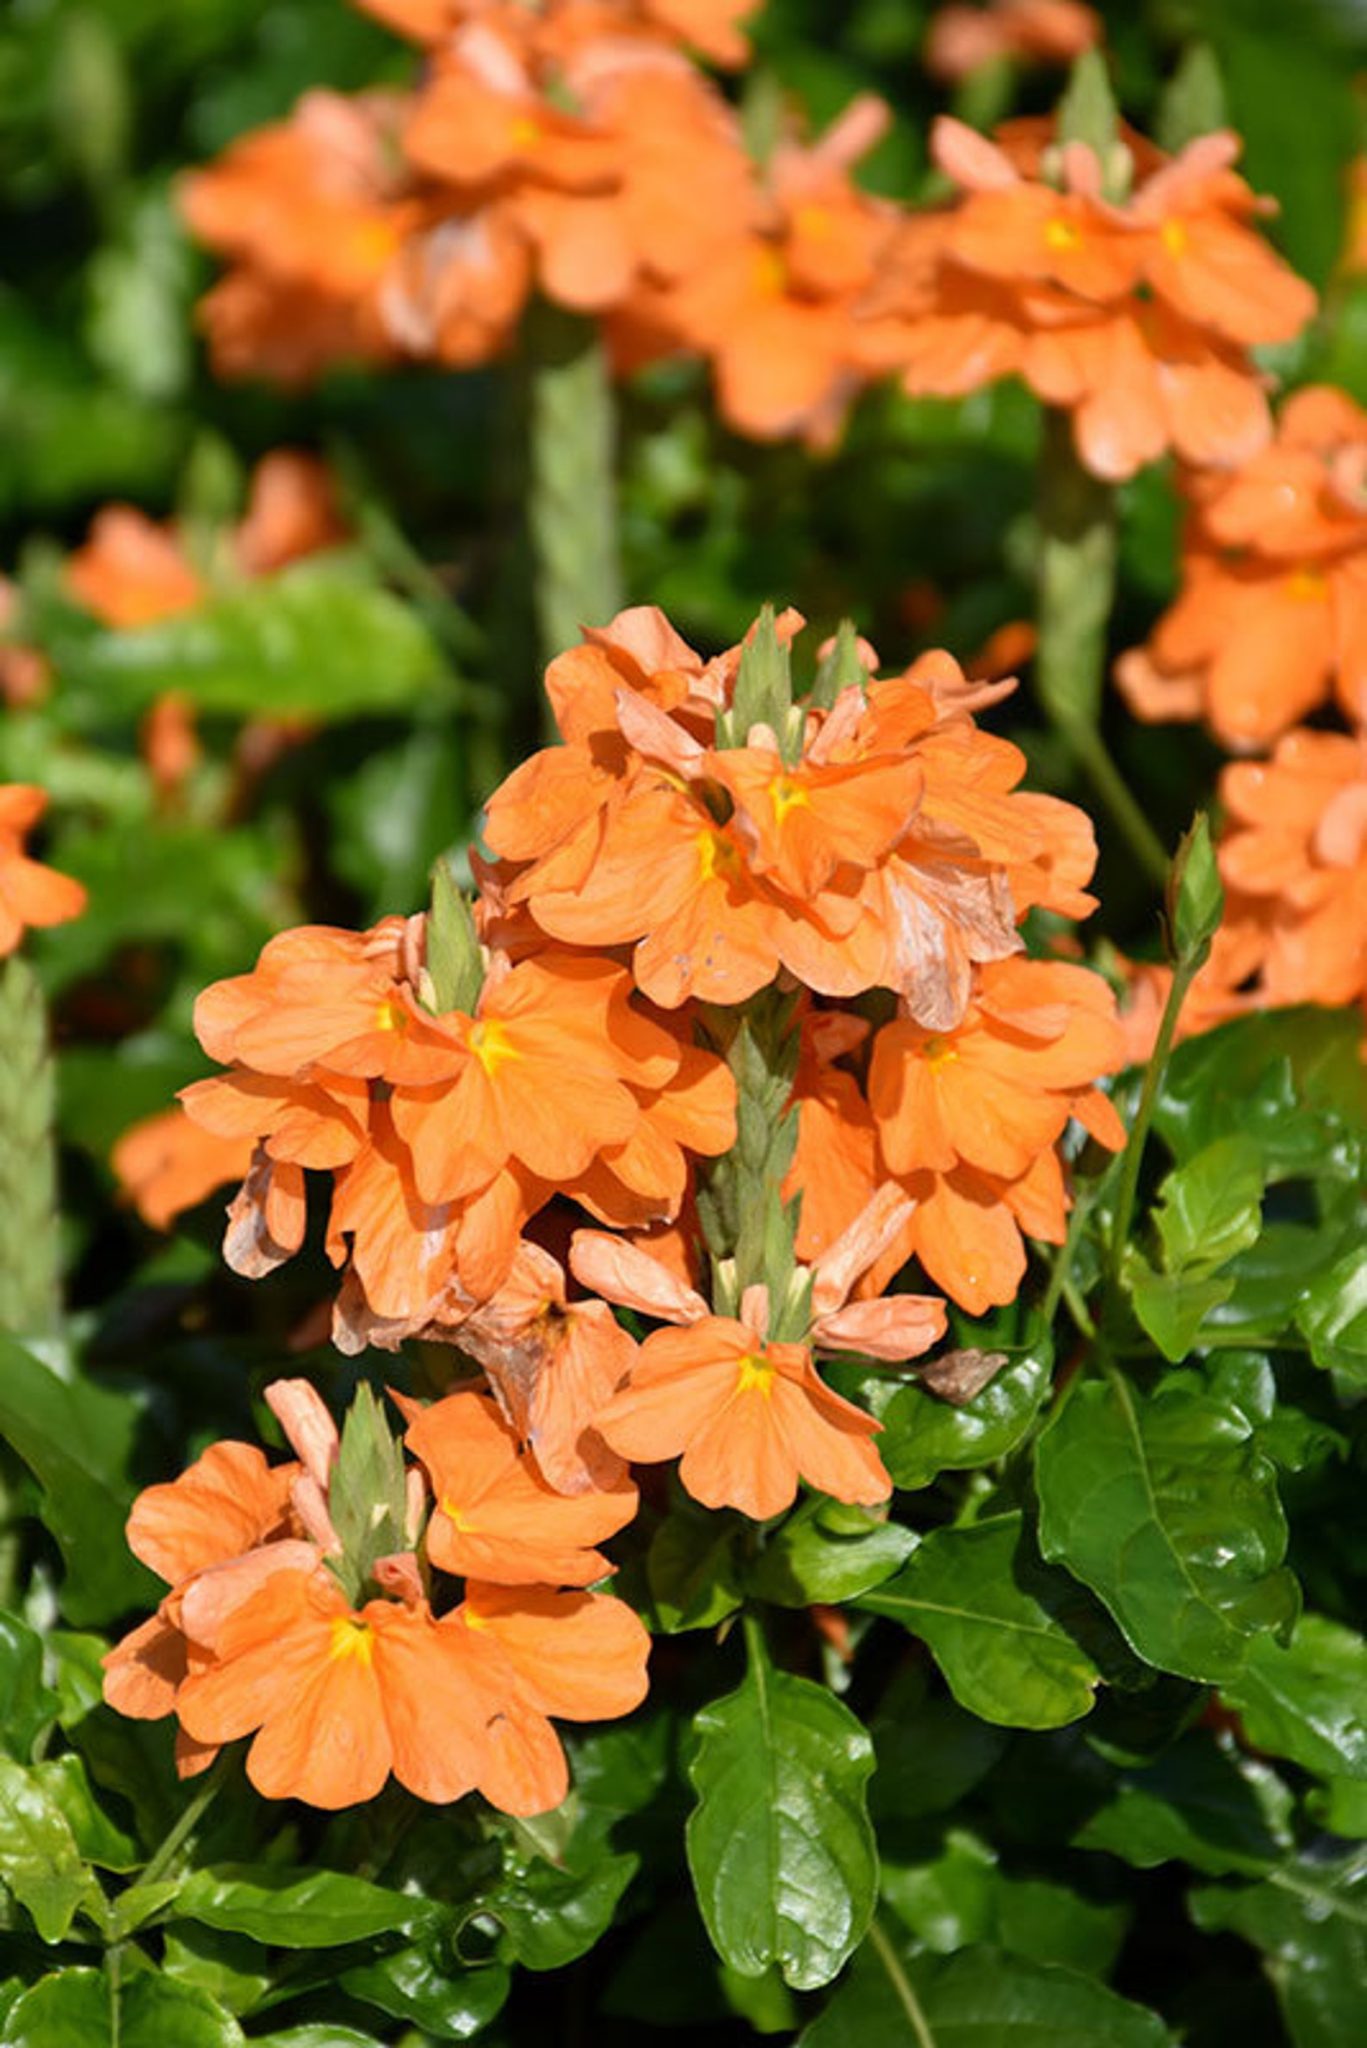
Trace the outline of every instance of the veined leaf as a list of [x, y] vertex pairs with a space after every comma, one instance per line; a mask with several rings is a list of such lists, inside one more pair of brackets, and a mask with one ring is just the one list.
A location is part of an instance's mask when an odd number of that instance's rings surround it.
[[195, 1870], [182, 1887], [175, 1902], [174, 1918], [192, 1920], [276, 1946], [303, 1949], [339, 1946], [389, 1932], [414, 1932], [438, 1918], [441, 1910], [434, 1902], [385, 1889], [360, 1878], [329, 1870], [227, 1864]]
[[1036, 1449], [1041, 1549], [1099, 1594], [1137, 1654], [1160, 1668], [1197, 1680], [1221, 1682], [1238, 1672], [1254, 1635], [1286, 1627], [1296, 1615], [1297, 1585], [1282, 1565], [1287, 1533], [1270, 1461], [1254, 1447], [1249, 1421], [1235, 1407], [1174, 1384], [1147, 1398], [1116, 1374], [1104, 1381], [1079, 1385], [1042, 1434]]
[[1250, 1647], [1243, 1669], [1222, 1688], [1224, 1699], [1238, 1713], [1254, 1747], [1288, 1758], [1320, 1776], [1367, 1780], [1367, 1642], [1360, 1634], [1323, 1616], [1307, 1613], [1300, 1616], [1289, 1644], [1283, 1645], [1270, 1636], [1259, 1637]]
[[971, 1712], [1000, 1725], [1031, 1728], [1057, 1728], [1089, 1712], [1101, 1673], [1091, 1653], [1066, 1624], [1087, 1603], [1067, 1576], [1042, 1565], [1027, 1540], [1023, 1516], [1017, 1512], [930, 1533], [897, 1577], [861, 1598], [857, 1605], [897, 1621], [928, 1643], [956, 1699]]
[[774, 1670], [764, 1654], [755, 1653], [740, 1688], [699, 1712], [694, 1724], [699, 1741], [688, 1772], [700, 1799], [687, 1824], [687, 1851], [701, 1912], [722, 1959], [744, 1975], [757, 1976], [775, 1962], [792, 1988], [809, 1991], [832, 1980], [863, 1936], [874, 1906], [878, 1859], [865, 1801], [865, 1786], [874, 1766], [873, 1746], [865, 1729], [844, 1704], [812, 1681]]
[[1305, 1857], [1280, 1864], [1263, 1882], [1242, 1886], [1209, 1886], [1189, 1894], [1189, 1908], [1196, 1925], [1205, 1932], [1235, 1932], [1260, 1950], [1295, 2048], [1358, 2048], [1367, 2035], [1367, 1850], [1333, 1860]]

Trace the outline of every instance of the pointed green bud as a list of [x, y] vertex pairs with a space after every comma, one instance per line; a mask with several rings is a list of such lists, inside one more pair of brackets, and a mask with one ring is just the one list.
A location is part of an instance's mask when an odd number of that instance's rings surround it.
[[1224, 912], [1224, 892], [1206, 813], [1198, 813], [1189, 831], [1180, 842], [1170, 870], [1166, 901], [1170, 942], [1175, 962], [1199, 967], [1204, 964]]
[[1104, 193], [1113, 201], [1122, 200], [1128, 192], [1133, 170], [1130, 154], [1119, 139], [1119, 115], [1104, 57], [1097, 48], [1085, 52], [1074, 61], [1067, 88], [1058, 106], [1057, 135], [1058, 144], [1081, 143], [1092, 150], [1100, 167]]
[[1227, 109], [1223, 81], [1216, 56], [1209, 43], [1199, 42], [1189, 45], [1160, 99], [1156, 122], [1156, 140], [1164, 150], [1174, 154], [1199, 137], [1219, 130], [1227, 126]]
[[770, 726], [781, 743], [792, 724], [789, 715], [793, 708], [790, 653], [777, 636], [773, 606], [766, 603], [740, 659], [728, 720], [729, 733], [723, 744], [744, 745], [751, 727], [759, 722]]
[[846, 617], [840, 621], [833, 645], [819, 665], [811, 694], [811, 705], [820, 708], [829, 708], [844, 689], [851, 686], [863, 687], [868, 677], [858, 651], [858, 636], [853, 622]]
[[407, 1548], [405, 1467], [402, 1449], [390, 1429], [381, 1404], [368, 1384], [360, 1383], [342, 1427], [340, 1446], [328, 1489], [329, 1512], [344, 1552], [341, 1561], [328, 1560], [353, 1602], [363, 1599], [377, 1560]]
[[453, 1010], [473, 1014], [484, 982], [484, 963], [470, 906], [444, 861], [439, 861], [432, 871], [432, 892], [426, 932], [426, 968], [431, 987], [431, 1006], [438, 1014]]

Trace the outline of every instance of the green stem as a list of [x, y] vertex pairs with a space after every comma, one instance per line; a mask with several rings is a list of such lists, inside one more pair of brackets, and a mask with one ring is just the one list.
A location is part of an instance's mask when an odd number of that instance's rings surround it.
[[869, 1925], [868, 1940], [880, 1960], [920, 2048], [936, 2048], [935, 2038], [912, 1984], [904, 1969], [893, 1944], [875, 1916]]
[[133, 1884], [127, 1888], [130, 1892], [158, 1882], [197, 1827], [224, 1784], [231, 1765], [231, 1752], [225, 1751], [218, 1758], [204, 1779], [199, 1790], [169, 1830]]
[[1112, 1278], [1118, 1276], [1132, 1221], [1143, 1155], [1159, 1092], [1166, 1071], [1178, 1019], [1187, 994], [1199, 970], [1200, 961], [1192, 959], [1178, 960], [1174, 968], [1173, 978], [1124, 1153], [1111, 1237], [1109, 1265]]
[[596, 324], [544, 303], [533, 307], [524, 326], [524, 346], [529, 372], [525, 397], [528, 450], [528, 519], [533, 559], [534, 602], [542, 660], [546, 662], [579, 642], [581, 627], [605, 625], [622, 607], [615, 472], [615, 405], [604, 348]]
[[1116, 585], [1117, 533], [1114, 490], [1087, 472], [1075, 452], [1070, 415], [1063, 410], [1046, 410], [1039, 473], [1038, 643], [1034, 669], [1041, 701], [1079, 769], [1087, 777], [1144, 869], [1160, 884], [1167, 874], [1168, 856], [1107, 749], [1100, 728], [1109, 623]]
[[0, 964], [0, 1327], [19, 1333], [44, 1334], [56, 1329], [61, 1315], [60, 1258], [61, 1250], [54, 1127], [55, 1073], [49, 1047], [47, 1011], [42, 992], [29, 964], [16, 954]]

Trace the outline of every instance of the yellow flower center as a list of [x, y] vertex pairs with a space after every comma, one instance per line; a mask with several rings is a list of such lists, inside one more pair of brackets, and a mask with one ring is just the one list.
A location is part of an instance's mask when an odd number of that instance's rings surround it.
[[521, 1057], [515, 1047], [509, 1043], [505, 1030], [498, 1022], [488, 1021], [474, 1024], [468, 1033], [467, 1046], [491, 1079], [502, 1066]]
[[834, 225], [833, 218], [829, 209], [816, 203], [799, 207], [794, 217], [794, 225], [798, 232], [815, 239], [825, 239], [831, 235]]
[[373, 1630], [364, 1620], [348, 1615], [334, 1620], [331, 1627], [330, 1660], [357, 1658], [367, 1667], [371, 1665], [373, 1654]]
[[1059, 252], [1071, 252], [1080, 247], [1083, 239], [1081, 231], [1075, 223], [1060, 217], [1053, 217], [1045, 224], [1044, 235], [1047, 247]]
[[720, 875], [733, 875], [740, 867], [740, 857], [737, 849], [727, 837], [717, 831], [703, 830], [697, 836], [700, 880], [709, 881]]
[[738, 1361], [736, 1390], [737, 1394], [757, 1393], [766, 1398], [770, 1396], [775, 1375], [775, 1369], [763, 1355], [746, 1354]]
[[1321, 601], [1327, 594], [1328, 584], [1323, 573], [1315, 569], [1303, 566], [1292, 570], [1286, 578], [1285, 587], [1288, 595], [1296, 601]]
[[1178, 257], [1186, 252], [1190, 240], [1186, 224], [1177, 219], [1171, 219], [1164, 223], [1160, 232], [1163, 245], [1171, 256]]
[[762, 294], [768, 296], [779, 296], [785, 291], [787, 280], [786, 264], [778, 250], [771, 247], [762, 247], [755, 254], [753, 260], [753, 272], [756, 289]]
[[411, 1019], [405, 1006], [397, 995], [387, 996], [378, 1006], [374, 1014], [374, 1027], [377, 1031], [403, 1035], [408, 1030]]
[[450, 1521], [457, 1533], [464, 1534], [477, 1533], [477, 1525], [448, 1497], [443, 1497], [441, 1503], [441, 1511]]
[[956, 1060], [959, 1056], [957, 1050], [944, 1037], [932, 1036], [926, 1039], [922, 1048], [922, 1056], [932, 1068], [938, 1068]]
[[802, 784], [785, 775], [778, 775], [769, 785], [769, 794], [776, 824], [781, 828], [791, 810], [810, 807], [810, 792]]
[[541, 139], [542, 131], [539, 122], [530, 115], [520, 115], [511, 122], [509, 130], [509, 138], [514, 147], [523, 148], [531, 146]]

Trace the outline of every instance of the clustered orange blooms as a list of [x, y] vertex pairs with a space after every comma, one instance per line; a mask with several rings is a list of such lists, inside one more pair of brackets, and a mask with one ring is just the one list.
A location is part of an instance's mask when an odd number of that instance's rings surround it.
[[1067, 64], [1100, 41], [1103, 27], [1098, 14], [1079, 0], [991, 0], [987, 6], [956, 4], [943, 6], [932, 19], [923, 52], [924, 67], [931, 76], [955, 84], [982, 67], [1003, 60], [1037, 63]]
[[1367, 413], [1334, 387], [1313, 386], [1292, 395], [1281, 410], [1275, 440], [1230, 475], [1197, 472], [1184, 479], [1190, 509], [1183, 546], [1181, 593], [1144, 648], [1130, 651], [1117, 662], [1116, 678], [1132, 711], [1146, 719], [1205, 719], [1221, 743], [1233, 751], [1262, 750], [1327, 702], [1335, 702], [1349, 720], [1361, 724], [1367, 716]]
[[933, 160], [959, 189], [948, 205], [904, 219], [878, 300], [882, 318], [870, 331], [869, 350], [917, 395], [962, 396], [1009, 375], [1020, 376], [1044, 403], [1069, 411], [1082, 464], [1103, 480], [1121, 480], [1171, 448], [1193, 465], [1231, 467], [1256, 453], [1271, 437], [1265, 378], [1252, 361], [1251, 348], [1292, 339], [1315, 312], [1315, 296], [1250, 225], [1267, 207], [1234, 171], [1240, 141], [1229, 131], [1202, 136], [1173, 157], [1123, 127], [1104, 158], [1082, 141], [1059, 142], [1052, 120], [1013, 120], [991, 141], [955, 120], [940, 118], [932, 131]]
[[314, 1388], [299, 1380], [274, 1382], [265, 1395], [297, 1456], [273, 1467], [253, 1445], [215, 1443], [175, 1482], [148, 1488], [135, 1503], [128, 1526], [130, 1547], [170, 1588], [156, 1612], [105, 1657], [105, 1698], [122, 1713], [145, 1720], [177, 1716], [177, 1763], [184, 1776], [204, 1770], [221, 1745], [251, 1735], [246, 1774], [261, 1793], [334, 1809], [373, 1799], [391, 1776], [420, 1798], [444, 1804], [477, 1789], [506, 1813], [531, 1816], [561, 1803], [568, 1789], [567, 1761], [550, 1719], [603, 1720], [629, 1712], [646, 1694], [647, 1631], [623, 1601], [585, 1589], [613, 1569], [594, 1546], [631, 1520], [637, 1497], [629, 1481], [573, 1498], [552, 1492], [486, 1394], [460, 1390], [429, 1406], [404, 1401], [408, 1465], [376, 1410], [354, 1409], [346, 1427], [369, 1435], [367, 1471], [388, 1465], [387, 1498], [372, 1499], [348, 1468], [347, 1446]]
[[33, 785], [0, 783], [0, 959], [14, 952], [27, 928], [56, 926], [80, 915], [87, 904], [84, 885], [31, 858], [25, 849], [28, 835], [43, 816], [48, 801], [46, 791]]
[[413, 92], [308, 93], [286, 122], [248, 135], [184, 185], [183, 206], [193, 232], [232, 266], [200, 307], [214, 363], [220, 373], [305, 382], [339, 359], [378, 363], [408, 357], [469, 367], [507, 351], [533, 293], [603, 324], [621, 369], [684, 349], [712, 362], [722, 414], [744, 433], [829, 440], [862, 377], [853, 309], [875, 280], [898, 216], [854, 185], [849, 167], [881, 133], [886, 110], [873, 98], [859, 99], [814, 147], [784, 135], [762, 168], [747, 153], [737, 112], [682, 46], [734, 63], [746, 54], [736, 26], [747, 7], [676, 0], [651, 5], [562, 0], [540, 7], [370, 0], [371, 10], [426, 48], [426, 70]]
[[[844, 1499], [875, 1502], [889, 1491], [868, 1420], [826, 1390], [811, 1364], [814, 1347], [916, 1357], [944, 1328], [939, 1302], [880, 1291], [910, 1257], [966, 1307], [1012, 1299], [1025, 1264], [1021, 1233], [1058, 1241], [1069, 1203], [1056, 1145], [1071, 1117], [1113, 1147], [1124, 1135], [1097, 1081], [1120, 1066], [1123, 1047], [1108, 988], [1084, 968], [1025, 959], [1018, 924], [1032, 908], [1085, 917], [1095, 850], [1089, 821], [1065, 802], [1019, 789], [1024, 757], [973, 721], [1013, 685], [970, 683], [944, 653], [881, 680], [864, 642], [829, 649], [810, 699], [793, 704], [785, 676], [797, 615], [759, 624], [746, 645], [704, 661], [651, 606], [625, 612], [552, 663], [546, 681], [563, 741], [524, 762], [490, 799], [478, 895], [458, 972], [438, 909], [359, 933], [308, 927], [271, 940], [254, 971], [206, 990], [195, 1013], [201, 1044], [227, 1071], [184, 1091], [188, 1119], [211, 1143], [181, 1158], [161, 1131], [143, 1164], [143, 1211], [162, 1221], [223, 1173], [246, 1172], [230, 1211], [225, 1256], [240, 1273], [266, 1275], [302, 1245], [309, 1169], [327, 1179], [327, 1254], [343, 1272], [333, 1336], [347, 1350], [423, 1335], [453, 1343], [478, 1364], [549, 1485], [573, 1493], [616, 1481], [624, 1461], [683, 1456], [683, 1483], [709, 1504], [777, 1514], [805, 1478]], [[717, 1018], [778, 986], [800, 985], [796, 1157], [785, 1193], [802, 1196], [795, 1271], [773, 1308], [752, 1286], [709, 1307], [694, 1197], [736, 1141], [736, 1085]], [[611, 1300], [681, 1326], [633, 1345], [605, 1305]], [[556, 1246], [578, 1220], [568, 1264], [589, 1299], [571, 1299]]]

